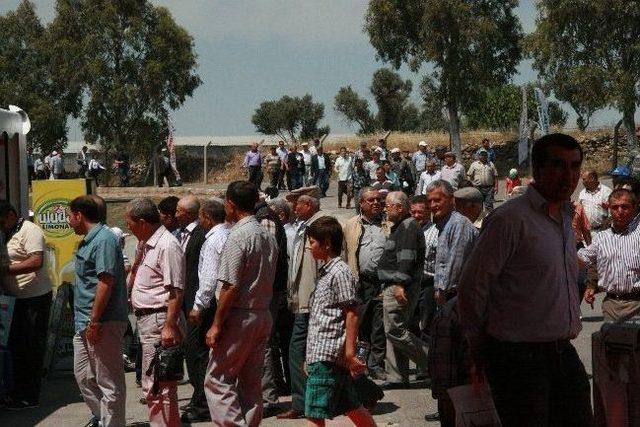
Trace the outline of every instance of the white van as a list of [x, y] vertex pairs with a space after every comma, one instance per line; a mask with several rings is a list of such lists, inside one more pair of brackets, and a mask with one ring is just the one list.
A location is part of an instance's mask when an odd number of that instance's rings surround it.
[[30, 121], [27, 114], [20, 108], [10, 105], [8, 110], [0, 108], [0, 199], [8, 200], [19, 211], [19, 215], [24, 217], [28, 216], [29, 196], [27, 158], [27, 145], [26, 136], [31, 127]]

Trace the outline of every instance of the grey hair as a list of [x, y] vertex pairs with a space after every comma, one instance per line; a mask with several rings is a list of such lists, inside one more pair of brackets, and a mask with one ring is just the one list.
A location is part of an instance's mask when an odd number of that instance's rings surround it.
[[278, 215], [282, 211], [287, 219], [291, 219], [291, 210], [290, 206], [287, 201], [283, 198], [278, 198], [267, 201], [267, 205]]
[[189, 213], [192, 214], [197, 215], [200, 208], [200, 202], [196, 196], [190, 194], [181, 198], [178, 203]]
[[298, 199], [299, 202], [302, 201], [310, 204], [315, 212], [316, 212], [320, 210], [320, 200], [316, 198], [312, 197], [308, 195], [301, 195]]
[[158, 224], [160, 221], [160, 216], [156, 205], [150, 198], [137, 198], [130, 201], [127, 206], [127, 212], [130, 218], [137, 221], [142, 219], [151, 224]]
[[448, 196], [453, 196], [455, 190], [449, 182], [444, 180], [437, 180], [429, 184], [425, 192], [427, 194], [438, 189], [439, 189]]
[[368, 186], [370, 187], [365, 187], [360, 190], [359, 195], [359, 199], [361, 203], [364, 198], [364, 195], [368, 192], [374, 191], [378, 191], [372, 187]]
[[406, 211], [410, 210], [410, 204], [408, 196], [404, 192], [400, 191], [393, 191], [389, 192], [386, 198], [387, 204], [401, 204]]
[[213, 219], [216, 223], [221, 223], [225, 221], [226, 216], [223, 199], [213, 198], [211, 199], [203, 199], [200, 203], [200, 210]]

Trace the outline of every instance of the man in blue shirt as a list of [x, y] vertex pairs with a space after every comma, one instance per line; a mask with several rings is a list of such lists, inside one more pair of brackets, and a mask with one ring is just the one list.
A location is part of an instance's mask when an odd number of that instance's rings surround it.
[[92, 196], [81, 196], [71, 201], [68, 221], [76, 234], [85, 236], [79, 245], [75, 257], [74, 312], [75, 325], [74, 348], [74, 371], [77, 383], [84, 399], [94, 415], [100, 419], [102, 426], [122, 426], [126, 424], [125, 415], [126, 389], [122, 356], [122, 344], [127, 318], [127, 302], [123, 254], [118, 240], [113, 232], [105, 225], [100, 223], [100, 208]]

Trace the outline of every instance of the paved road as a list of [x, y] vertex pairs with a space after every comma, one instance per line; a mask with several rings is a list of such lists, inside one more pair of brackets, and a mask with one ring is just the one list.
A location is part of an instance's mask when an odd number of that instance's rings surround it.
[[[0, 411], [0, 426], [49, 426], [53, 427], [70, 426], [83, 426], [89, 418], [89, 410], [82, 400], [71, 371], [57, 371], [44, 381], [41, 408], [17, 413]], [[400, 426], [439, 425], [424, 421], [424, 414], [434, 412], [437, 404], [431, 397], [430, 390], [424, 389], [398, 390], [387, 392], [385, 397], [375, 410], [374, 417], [377, 423], [382, 426]], [[600, 304], [602, 295], [597, 300], [595, 311], [583, 303], [582, 310], [583, 316], [583, 331], [574, 342], [589, 374], [591, 374], [591, 358], [590, 337], [592, 333], [599, 329], [602, 323]], [[134, 373], [128, 373], [127, 378], [127, 422], [129, 426], [146, 426], [146, 406], [139, 404], [140, 389], [136, 387]], [[333, 195], [333, 184], [329, 196], [321, 201], [322, 209], [344, 220], [352, 216], [355, 211], [337, 208], [337, 198]], [[291, 421], [277, 421], [272, 418], [263, 421], [264, 426], [304, 426], [303, 420]], [[191, 390], [190, 385], [181, 385], [179, 389], [180, 405], [187, 403]], [[328, 424], [334, 426], [351, 425], [349, 421], [343, 418], [339, 418]], [[282, 398], [282, 406], [286, 408], [289, 398]], [[207, 423], [199, 423], [193, 425], [207, 425]]]

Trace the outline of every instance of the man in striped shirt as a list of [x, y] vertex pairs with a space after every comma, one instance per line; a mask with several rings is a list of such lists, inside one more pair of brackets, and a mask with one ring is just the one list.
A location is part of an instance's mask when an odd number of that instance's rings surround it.
[[[583, 266], [598, 265], [598, 288], [606, 292], [606, 296], [602, 304], [603, 314], [606, 321], [624, 321], [640, 313], [640, 254], [638, 250], [640, 246], [640, 234], [638, 210], [638, 197], [632, 192], [625, 189], [615, 189], [608, 198], [609, 209], [612, 221], [611, 227], [594, 235], [592, 244], [579, 250], [578, 254], [579, 260]], [[585, 291], [585, 299], [588, 303], [593, 304], [596, 289], [590, 288]]]

